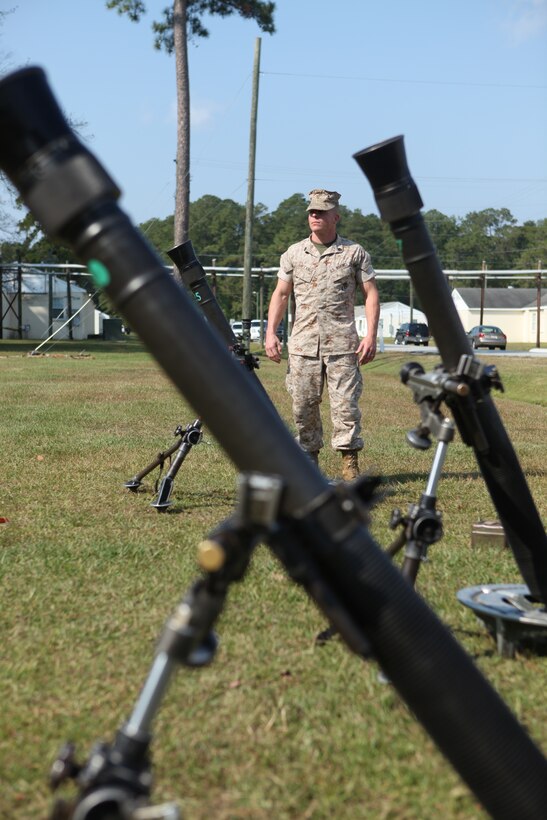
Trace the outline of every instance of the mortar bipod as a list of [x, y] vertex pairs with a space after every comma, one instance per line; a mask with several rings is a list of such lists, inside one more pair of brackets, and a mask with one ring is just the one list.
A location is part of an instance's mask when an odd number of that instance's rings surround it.
[[448, 445], [454, 438], [454, 423], [440, 412], [439, 406], [445, 394], [446, 379], [436, 372], [431, 378], [426, 375], [420, 364], [410, 363], [401, 370], [401, 380], [413, 389], [414, 399], [419, 404], [421, 415], [421, 425], [407, 433], [407, 440], [413, 448], [425, 450], [431, 447], [431, 434], [437, 438], [437, 445], [426, 488], [418, 503], [410, 504], [406, 517], [398, 508], [393, 510], [390, 525], [390, 529], [403, 528], [400, 534], [386, 551], [393, 557], [404, 547], [404, 557], [401, 569], [403, 575], [414, 586], [421, 564], [427, 560], [428, 547], [440, 540], [443, 534], [442, 515], [436, 508], [437, 489], [447, 452]]
[[[179, 449], [181, 442], [178, 441], [165, 451], [161, 451], [157, 454], [156, 458], [138, 473], [127, 481], [122, 485], [133, 492], [137, 492], [142, 483], [142, 480], [151, 472], [158, 467], [162, 470], [166, 460]], [[185, 431], [179, 424], [174, 432], [174, 436], [183, 436]]]
[[151, 506], [156, 508], [158, 512], [166, 511], [173, 501], [170, 500], [175, 478], [182, 464], [192, 447], [200, 443], [202, 439], [202, 423], [199, 418], [190, 423], [186, 428], [182, 434], [179, 447], [175, 456], [171, 463], [168, 471], [162, 480], [158, 480], [156, 488], [157, 494]]
[[[173, 433], [180, 439], [167, 450], [159, 453], [154, 460], [123, 485], [133, 492], [137, 492], [144, 478], [155, 469], [159, 467], [160, 473], [155, 485], [156, 498], [151, 505], [159, 511], [164, 511], [171, 503], [170, 498], [175, 477], [179, 470], [190, 449], [202, 440], [202, 423], [200, 419], [196, 419], [184, 429], [180, 424]], [[164, 478], [160, 480], [161, 474], [165, 463], [169, 458], [170, 466]], [[171, 460], [171, 456], [176, 453], [175, 458]]]

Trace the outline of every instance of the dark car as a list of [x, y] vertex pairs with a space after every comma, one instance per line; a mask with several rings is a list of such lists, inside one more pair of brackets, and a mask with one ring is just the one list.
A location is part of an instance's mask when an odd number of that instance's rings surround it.
[[395, 337], [395, 344], [409, 345], [410, 344], [428, 346], [430, 339], [428, 324], [422, 323], [411, 322], [409, 323], [404, 323], [397, 329]]
[[467, 334], [474, 349], [481, 348], [485, 348], [494, 349], [498, 347], [502, 350], [506, 350], [507, 341], [507, 337], [499, 327], [491, 325], [480, 325], [472, 328]]

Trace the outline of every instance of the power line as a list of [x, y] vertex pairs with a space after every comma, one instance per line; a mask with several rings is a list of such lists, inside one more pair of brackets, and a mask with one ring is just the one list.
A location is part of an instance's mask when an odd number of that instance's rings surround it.
[[443, 80], [402, 78], [366, 77], [361, 76], [341, 75], [309, 74], [305, 73], [281, 72], [273, 72], [263, 71], [264, 75], [294, 77], [309, 79], [312, 78], [321, 79], [344, 80], [399, 84], [435, 85], [446, 86], [483, 87], [505, 89], [509, 88], [520, 89], [538, 89], [543, 90], [547, 88], [547, 85], [537, 84], [519, 84], [505, 83], [457, 81]]
[[[273, 166], [259, 163], [259, 170], [276, 174], [286, 174], [292, 177], [296, 175], [301, 177], [305, 176], [330, 175], [340, 178], [354, 179], [356, 173], [332, 169], [319, 169], [285, 166]], [[522, 184], [520, 183], [542, 184], [547, 183], [547, 178], [523, 178], [447, 176], [423, 176], [416, 176], [417, 180], [426, 181], [449, 182], [453, 181], [462, 182], [509, 183]], [[236, 170], [242, 169], [246, 166], [243, 161], [239, 162], [225, 159], [203, 158], [198, 159], [199, 164], [219, 168], [226, 168]], [[263, 176], [256, 179], [262, 181], [276, 181], [277, 177], [271, 177]]]

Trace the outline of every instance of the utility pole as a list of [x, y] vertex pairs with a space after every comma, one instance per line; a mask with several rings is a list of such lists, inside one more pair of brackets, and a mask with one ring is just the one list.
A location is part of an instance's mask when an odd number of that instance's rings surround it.
[[483, 325], [485, 302], [486, 276], [487, 265], [485, 259], [482, 262], [482, 272], [480, 276], [481, 287], [480, 300], [480, 315], [479, 324]]
[[259, 76], [261, 39], [257, 38], [255, 43], [251, 111], [249, 154], [248, 179], [247, 193], [244, 250], [243, 292], [242, 303], [242, 333], [245, 346], [248, 350], [250, 346], [250, 328], [252, 308], [252, 268], [254, 201], [255, 166], [256, 152], [256, 136]]
[[[68, 316], [71, 317], [73, 312], [72, 307], [72, 295], [71, 286], [70, 275], [71, 274], [67, 273], [66, 281], [67, 289], [67, 308]], [[73, 341], [73, 328], [72, 321], [69, 321], [68, 327], [69, 335], [69, 339]]]
[[22, 294], [23, 285], [22, 274], [21, 253], [19, 249], [17, 252], [17, 309], [18, 313], [17, 320], [17, 327], [19, 339], [23, 339], [23, 326], [22, 321], [23, 317]]
[[260, 342], [262, 348], [264, 344], [264, 277], [261, 263], [261, 268], [259, 282], [259, 306], [258, 317], [260, 320]]
[[[216, 299], [217, 296], [217, 280], [216, 271], [213, 270], [212, 275], [212, 292]], [[212, 267], [215, 268], [217, 259], [213, 257], [212, 262]]]
[[541, 292], [542, 276], [541, 269], [542, 265], [541, 260], [538, 260], [538, 270], [536, 278], [537, 288], [537, 310], [536, 333], [536, 347], [540, 349], [541, 343], [541, 306], [542, 296]]

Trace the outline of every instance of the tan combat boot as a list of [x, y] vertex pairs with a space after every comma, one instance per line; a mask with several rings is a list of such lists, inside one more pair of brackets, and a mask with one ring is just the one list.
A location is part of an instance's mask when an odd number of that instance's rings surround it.
[[342, 477], [344, 481], [351, 481], [359, 476], [358, 451], [356, 450], [347, 450], [345, 451], [341, 451], [342, 455]]

